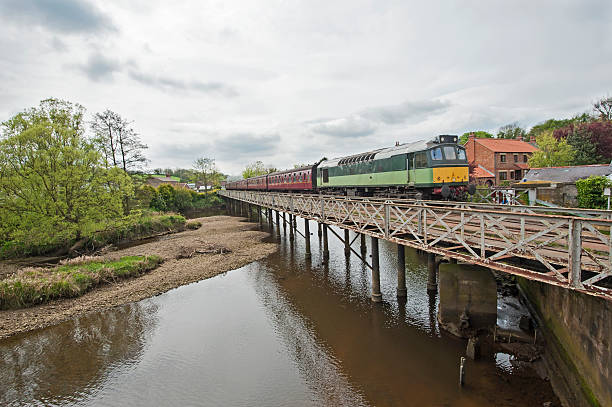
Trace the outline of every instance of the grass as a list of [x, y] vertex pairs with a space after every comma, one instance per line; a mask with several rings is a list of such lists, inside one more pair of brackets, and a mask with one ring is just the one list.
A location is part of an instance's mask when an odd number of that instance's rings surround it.
[[191, 221], [187, 223], [186, 226], [188, 229], [195, 230], [199, 229], [202, 225], [202, 223], [198, 221]]
[[95, 258], [84, 258], [74, 259], [60, 266], [49, 269], [32, 268], [21, 270], [15, 275], [0, 281], [0, 310], [22, 308], [45, 303], [54, 299], [78, 297], [95, 287], [102, 284], [138, 275], [154, 269], [164, 261], [158, 256], [127, 256], [114, 261], [95, 260]]

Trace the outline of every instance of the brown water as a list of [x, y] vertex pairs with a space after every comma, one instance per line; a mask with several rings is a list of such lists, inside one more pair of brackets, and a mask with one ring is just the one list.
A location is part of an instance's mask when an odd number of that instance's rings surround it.
[[529, 406], [538, 406], [554, 397], [547, 383], [514, 366], [506, 354], [467, 364], [466, 387], [458, 387], [458, 364], [465, 351], [465, 342], [442, 334], [436, 322], [437, 298], [426, 293], [426, 272], [423, 260], [414, 251], [406, 251], [408, 300], [400, 303], [395, 299], [395, 246], [381, 242], [381, 281], [385, 303], [376, 305], [369, 300], [370, 282], [369, 270], [354, 257], [346, 261], [340, 242], [330, 234], [330, 263], [324, 266], [320, 254], [321, 248], [315, 233], [312, 237], [313, 260], [305, 260], [301, 236], [293, 244], [283, 237], [278, 252], [267, 259], [217, 277], [170, 291], [163, 295], [101, 313], [90, 314], [65, 323], [0, 342], [0, 405], [147, 406], [151, 405], [204, 406]]

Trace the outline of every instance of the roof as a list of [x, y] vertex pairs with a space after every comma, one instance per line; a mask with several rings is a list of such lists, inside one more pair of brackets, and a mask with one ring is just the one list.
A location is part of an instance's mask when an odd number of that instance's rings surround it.
[[612, 174], [612, 166], [607, 164], [600, 165], [592, 165], [574, 166], [558, 167], [532, 168], [524, 177], [523, 182], [531, 182], [536, 181], [547, 182], [574, 182], [577, 180], [587, 178], [591, 176], [606, 176]]
[[479, 166], [474, 168], [472, 173], [473, 177], [478, 178], [491, 178], [495, 177], [495, 175], [484, 167], [483, 168], [480, 164]]
[[509, 139], [477, 138], [473, 141], [480, 144], [484, 147], [494, 152], [511, 153], [521, 153], [534, 152], [539, 150], [538, 148], [528, 143], [521, 140]]

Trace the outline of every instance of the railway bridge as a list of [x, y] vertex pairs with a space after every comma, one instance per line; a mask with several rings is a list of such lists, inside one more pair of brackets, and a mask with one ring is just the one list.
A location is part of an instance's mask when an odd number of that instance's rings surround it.
[[[273, 211], [276, 211], [276, 222], [288, 215], [291, 235], [299, 216], [305, 221], [306, 254], [310, 253], [309, 220], [317, 221], [323, 240], [324, 256], [328, 255], [327, 242], [329, 230], [344, 242], [346, 255], [352, 253], [366, 263], [372, 271], [372, 301], [381, 301], [378, 253], [378, 239], [384, 239], [398, 244], [398, 296], [406, 296], [404, 268], [404, 247], [409, 246], [429, 253], [428, 266], [435, 279], [436, 254], [453, 262], [459, 261], [488, 268], [612, 301], [612, 211], [462, 202], [386, 199], [305, 194], [293, 194], [238, 190], [221, 190], [218, 194], [226, 199], [231, 210], [242, 211], [245, 205], [256, 208], [260, 221], [263, 214], [273, 223]], [[360, 255], [352, 246], [359, 236], [364, 249], [366, 235], [372, 239], [372, 262], [368, 264], [362, 250]], [[337, 234], [329, 225], [344, 229], [344, 237]], [[349, 231], [358, 233], [351, 241]]]

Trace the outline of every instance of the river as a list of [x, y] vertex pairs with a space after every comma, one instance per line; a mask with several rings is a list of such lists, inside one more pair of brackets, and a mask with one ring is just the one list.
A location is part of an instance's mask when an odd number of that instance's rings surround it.
[[304, 240], [298, 235], [293, 243], [284, 234], [279, 240], [279, 251], [266, 259], [216, 277], [172, 290], [165, 294], [100, 313], [93, 313], [53, 326], [0, 341], [0, 405], [105, 406], [344, 406], [512, 406], [539, 405], [554, 398], [549, 384], [524, 367], [517, 367], [504, 353], [467, 364], [465, 387], [458, 386], [459, 359], [465, 354], [465, 342], [441, 332], [436, 319], [437, 297], [426, 292], [427, 275], [425, 259], [412, 250], [406, 250], [408, 299], [398, 302], [395, 297], [396, 275], [396, 250], [393, 244], [380, 241], [381, 283], [384, 303], [371, 303], [369, 270], [355, 257], [345, 259], [342, 243], [330, 234], [330, 261], [324, 264], [316, 228], [312, 238], [312, 257], [309, 261], [304, 254]]

